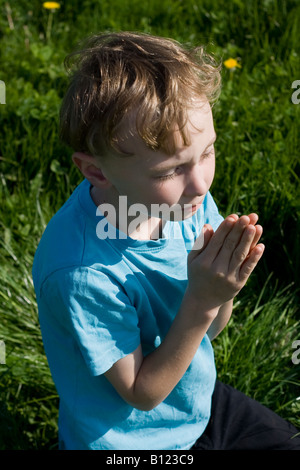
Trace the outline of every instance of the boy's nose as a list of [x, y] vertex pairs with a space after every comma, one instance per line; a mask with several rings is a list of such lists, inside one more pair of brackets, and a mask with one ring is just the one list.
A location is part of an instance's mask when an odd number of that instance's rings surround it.
[[184, 194], [187, 197], [192, 197], [201, 196], [207, 193], [207, 184], [204, 177], [203, 172], [200, 167], [199, 165], [194, 165], [190, 170], [187, 177], [185, 189]]

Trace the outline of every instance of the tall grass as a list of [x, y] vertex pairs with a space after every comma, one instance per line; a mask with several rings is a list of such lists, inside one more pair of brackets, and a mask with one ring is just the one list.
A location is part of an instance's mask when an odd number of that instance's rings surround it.
[[238, 296], [229, 325], [214, 342], [219, 378], [257, 399], [290, 420], [300, 428], [300, 365], [292, 363], [293, 341], [300, 339], [299, 314], [299, 152], [300, 144], [299, 129], [300, 107], [291, 103], [292, 82], [300, 77], [300, 44], [298, 38], [300, 27], [300, 8], [297, 1], [260, 1], [190, 0], [160, 1], [114, 0], [61, 2], [61, 9], [54, 14], [50, 40], [46, 38], [48, 14], [37, 0], [30, 1], [21, 0], [0, 5], [0, 79], [6, 83], [6, 105], [0, 105], [0, 264], [1, 268], [0, 303], [0, 338], [6, 344], [6, 364], [0, 365], [0, 449], [56, 449], [58, 398], [50, 375], [41, 340], [31, 273], [32, 260], [39, 238], [49, 220], [82, 178], [71, 163], [70, 151], [59, 142], [57, 134], [57, 120], [59, 107], [67, 82], [62, 60], [79, 40], [93, 32], [111, 30], [137, 30], [171, 37], [190, 44], [207, 44], [208, 49], [221, 61], [231, 57], [239, 58], [242, 68], [231, 71], [223, 69], [223, 94], [214, 109], [216, 133], [217, 169], [212, 191], [223, 215], [234, 211], [241, 214], [257, 211], [264, 229], [265, 255], [243, 291]]

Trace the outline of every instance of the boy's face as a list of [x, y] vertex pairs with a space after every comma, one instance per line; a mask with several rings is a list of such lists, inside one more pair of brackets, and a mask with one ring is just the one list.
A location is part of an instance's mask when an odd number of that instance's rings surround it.
[[[159, 151], [154, 151], [148, 148], [140, 137], [129, 129], [121, 133], [119, 144], [122, 151], [134, 155], [126, 156], [112, 155], [103, 161], [101, 167], [106, 177], [112, 185], [106, 195], [111, 200], [106, 202], [116, 203], [118, 196], [127, 196], [128, 205], [138, 203], [146, 206], [151, 217], [151, 204], [166, 204], [170, 207], [176, 204], [182, 207], [179, 219], [190, 217], [200, 206], [213, 181], [215, 168], [215, 161], [214, 142], [216, 138], [210, 104], [197, 103], [189, 113], [189, 121], [187, 125], [190, 132], [190, 145], [186, 147], [183, 146], [180, 134], [176, 131], [176, 136], [177, 149], [173, 155], [169, 156]], [[183, 214], [184, 205], [194, 206]]]

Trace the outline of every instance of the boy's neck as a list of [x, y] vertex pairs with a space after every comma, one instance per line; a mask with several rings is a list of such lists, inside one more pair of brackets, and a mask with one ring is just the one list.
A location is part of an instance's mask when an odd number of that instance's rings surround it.
[[[161, 218], [149, 217], [146, 213], [144, 218], [135, 230], [135, 224], [131, 224], [136, 217], [130, 216], [128, 214], [128, 206], [127, 209], [127, 217], [125, 218], [126, 222], [126, 226], [120, 224], [120, 219], [119, 195], [114, 191], [104, 191], [94, 186], [92, 186], [90, 191], [91, 197], [96, 206], [98, 207], [103, 204], [109, 204], [113, 206], [115, 210], [116, 218], [115, 220], [110, 219], [109, 214], [105, 216], [111, 224], [116, 226], [117, 229], [127, 234], [130, 238], [138, 240], [154, 240], [162, 237], [162, 230], [165, 223]], [[139, 220], [142, 218], [139, 214]], [[133, 225], [134, 229], [130, 229]]]

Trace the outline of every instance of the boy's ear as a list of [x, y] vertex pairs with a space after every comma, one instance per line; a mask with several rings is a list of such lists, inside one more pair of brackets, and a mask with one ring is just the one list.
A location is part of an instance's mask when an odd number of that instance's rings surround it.
[[93, 186], [98, 187], [109, 187], [111, 184], [105, 176], [100, 168], [99, 163], [94, 156], [89, 155], [80, 152], [76, 152], [72, 155], [72, 159], [74, 163], [79, 169], [84, 176]]

